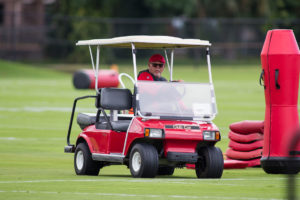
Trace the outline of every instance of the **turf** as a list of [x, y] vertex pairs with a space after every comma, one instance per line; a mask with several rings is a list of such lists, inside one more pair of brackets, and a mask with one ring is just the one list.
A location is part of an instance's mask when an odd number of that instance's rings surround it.
[[[49, 69], [44, 69], [12, 62], [0, 61], [0, 199], [84, 199], [248, 199], [285, 199], [287, 190], [286, 186], [287, 178], [283, 175], [271, 175], [264, 173], [261, 168], [254, 168], [242, 170], [225, 170], [222, 178], [217, 180], [207, 179], [196, 179], [195, 171], [186, 169], [176, 169], [173, 176], [159, 176], [154, 179], [138, 179], [132, 178], [128, 169], [124, 166], [113, 166], [102, 168], [98, 177], [83, 176], [76, 176], [73, 167], [73, 154], [66, 154], [62, 152], [66, 142], [66, 136], [72, 103], [75, 97], [95, 93], [91, 91], [79, 91], [74, 89], [71, 82], [71, 74], [62, 73]], [[222, 133], [222, 140], [218, 145], [225, 153], [228, 143], [227, 133], [229, 124], [240, 120], [264, 120], [264, 97], [263, 88], [257, 83], [260, 71], [260, 65], [250, 65], [226, 65], [213, 67], [213, 74], [219, 114], [214, 121], [220, 128]], [[207, 72], [204, 68], [197, 69], [191, 66], [180, 66], [175, 69], [175, 78], [187, 81], [197, 81], [198, 77], [205, 79]], [[94, 102], [88, 100], [78, 104], [79, 110], [88, 111], [93, 111]], [[79, 127], [74, 123], [72, 143], [80, 131]], [[129, 73], [131, 69], [125, 65], [119, 67], [120, 71]], [[298, 174], [297, 179], [297, 190], [300, 190], [300, 178]]]

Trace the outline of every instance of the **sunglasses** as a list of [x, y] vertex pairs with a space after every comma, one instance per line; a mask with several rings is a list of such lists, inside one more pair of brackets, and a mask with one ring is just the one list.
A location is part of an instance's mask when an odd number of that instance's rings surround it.
[[152, 63], [150, 64], [154, 67], [158, 67], [161, 68], [165, 65], [164, 64], [160, 63]]

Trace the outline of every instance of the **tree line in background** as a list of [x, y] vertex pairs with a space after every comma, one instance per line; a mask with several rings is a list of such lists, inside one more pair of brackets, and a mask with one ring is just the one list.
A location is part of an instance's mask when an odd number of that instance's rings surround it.
[[[247, 20], [248, 19], [262, 20], [259, 24], [259, 28], [261, 32], [273, 27], [272, 20], [279, 19], [279, 25], [274, 28], [293, 28], [296, 35], [300, 34], [299, 28], [292, 26], [292, 21], [300, 18], [300, 1], [294, 0], [216, 0], [214, 1], [208, 0], [115, 0], [59, 0], [54, 4], [47, 8], [48, 23], [54, 28], [49, 32], [50, 37], [59, 42], [64, 47], [53, 51], [54, 46], [48, 45], [48, 52], [61, 55], [63, 57], [67, 56], [72, 60], [76, 60], [81, 61], [83, 57], [88, 58], [86, 50], [81, 48], [74, 48], [74, 42], [81, 39], [104, 38], [119, 36], [123, 35], [146, 34], [156, 35], [161, 34], [183, 37], [196, 37], [200, 36], [210, 40], [215, 34], [209, 33], [206, 37], [207, 31], [222, 31], [229, 32], [224, 27], [218, 24], [218, 19], [230, 21], [241, 19]], [[249, 24], [245, 24], [245, 20], [241, 24], [237, 23], [233, 31], [239, 32], [239, 25], [242, 33], [248, 34], [251, 42], [251, 34], [256, 31], [249, 30], [253, 22], [249, 20]], [[237, 37], [233, 32], [227, 36], [233, 38]], [[196, 25], [206, 26], [204, 28], [192, 28]], [[117, 56], [119, 52], [105, 52]]]
[[138, 18], [147, 18], [152, 17], [156, 18], [167, 17], [181, 16], [194, 18], [217, 17], [227, 18], [236, 17], [245, 17], [252, 18], [250, 17], [285, 18], [298, 18], [300, 14], [299, 10], [300, 6], [300, 1], [294, 0], [216, 0], [214, 1], [208, 0], [130, 0], [124, 1], [120, 0], [59, 0], [49, 10], [49, 12], [62, 14], [64, 15], [87, 16], [101, 17]]

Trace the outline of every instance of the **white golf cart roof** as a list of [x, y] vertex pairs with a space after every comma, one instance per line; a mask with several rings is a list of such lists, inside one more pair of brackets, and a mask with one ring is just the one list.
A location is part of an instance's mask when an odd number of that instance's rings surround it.
[[166, 36], [152, 36], [140, 35], [136, 35], [134, 36], [128, 36], [118, 37], [107, 39], [102, 39], [82, 40], [77, 42], [76, 45], [94, 45], [124, 48], [132, 48], [132, 44], [134, 44], [136, 49], [137, 48], [148, 48], [155, 49], [153, 48], [164, 49], [187, 48], [196, 47], [206, 47], [211, 46], [210, 42], [206, 40], [194, 39], [184, 39], [176, 37]]

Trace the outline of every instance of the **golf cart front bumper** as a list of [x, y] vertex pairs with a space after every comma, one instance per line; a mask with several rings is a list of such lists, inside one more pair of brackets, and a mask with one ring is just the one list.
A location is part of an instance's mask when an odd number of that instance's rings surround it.
[[197, 153], [189, 153], [173, 152], [168, 152], [167, 155], [167, 160], [170, 162], [177, 162], [192, 163], [196, 163], [198, 159], [198, 157], [199, 157]]

